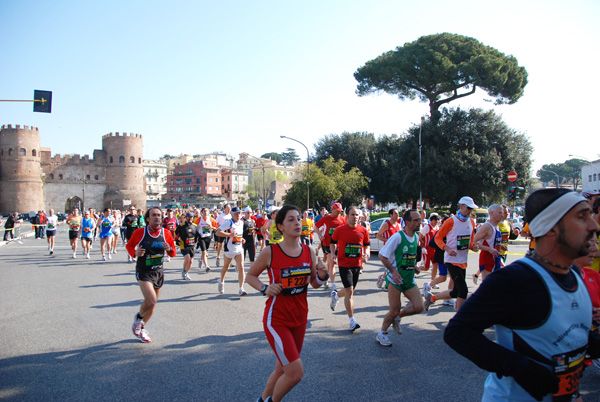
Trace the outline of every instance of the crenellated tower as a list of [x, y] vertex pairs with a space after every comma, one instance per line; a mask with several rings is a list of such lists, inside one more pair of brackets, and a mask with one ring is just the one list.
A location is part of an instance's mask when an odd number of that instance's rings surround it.
[[104, 194], [104, 207], [123, 208], [123, 200], [129, 200], [138, 208], [146, 209], [146, 195], [142, 162], [143, 158], [143, 144], [142, 135], [130, 133], [111, 133], [103, 136], [102, 141], [102, 148], [106, 155], [106, 190]]
[[40, 161], [40, 140], [38, 127], [4, 125], [0, 127], [0, 212], [18, 212], [22, 213], [40, 209], [43, 204], [39, 201], [44, 199], [42, 175]]

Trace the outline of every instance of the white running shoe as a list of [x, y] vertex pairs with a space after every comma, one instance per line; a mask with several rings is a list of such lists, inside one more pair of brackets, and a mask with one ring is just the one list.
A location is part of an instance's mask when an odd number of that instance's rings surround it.
[[425, 298], [424, 305], [425, 311], [428, 311], [430, 306], [434, 303], [431, 299], [433, 295], [432, 293], [428, 293]]
[[247, 292], [243, 289], [245, 288], [240, 288], [239, 291], [239, 296], [243, 296], [247, 295]]
[[216, 267], [220, 267], [220, 260], [218, 257], [216, 260]]
[[208, 266], [205, 267], [205, 271], [206, 273], [210, 272], [211, 268]]
[[76, 257], [76, 253], [74, 252], [72, 256], [73, 259], [77, 258]]
[[396, 316], [393, 321], [392, 325], [394, 332], [398, 334], [398, 335], [402, 335], [403, 332], [401, 328], [400, 327], [401, 317], [397, 316]]
[[381, 289], [383, 285], [384, 280], [384, 276], [383, 274], [379, 275], [379, 276], [377, 280], [376, 286]]
[[182, 270], [182, 279], [188, 281], [192, 280], [191, 279], [188, 274], [188, 273], [184, 271], [186, 270]]
[[350, 323], [350, 331], [354, 332], [355, 330], [360, 328], [360, 325], [355, 321], [354, 321]]
[[135, 336], [139, 337], [142, 329], [142, 326], [145, 324], [143, 320], [138, 318], [138, 313], [135, 313], [134, 317], [134, 321], [132, 327], [132, 331]]
[[339, 299], [339, 298], [336, 291], [334, 289], [331, 293], [331, 298], [330, 307], [332, 311], [335, 311], [335, 309], [338, 303]]
[[102, 261], [106, 261], [106, 256], [104, 255], [102, 255]]
[[198, 259], [198, 267], [201, 268], [202, 268], [203, 263], [202, 260], [203, 259]]
[[472, 277], [473, 282], [476, 286], [478, 283], [478, 276], [477, 274], [473, 274]]
[[143, 327], [140, 332], [139, 338], [141, 342], [146, 343], [147, 343], [151, 342], [151, 338], [150, 338], [148, 333]]
[[224, 283], [220, 282], [218, 282], [218, 291], [220, 294], [224, 294]]
[[167, 256], [166, 260], [168, 261], [166, 262], [170, 262], [171, 260], [170, 256]]
[[86, 254], [86, 259], [90, 259], [89, 253]]
[[108, 259], [111, 260], [112, 258], [110, 252], [108, 254]]
[[376, 340], [383, 346], [392, 346], [392, 344], [387, 333], [381, 331], [379, 332], [378, 332], [376, 336]]
[[422, 296], [425, 298], [430, 291], [431, 290], [431, 286], [429, 282], [425, 282], [423, 286]]

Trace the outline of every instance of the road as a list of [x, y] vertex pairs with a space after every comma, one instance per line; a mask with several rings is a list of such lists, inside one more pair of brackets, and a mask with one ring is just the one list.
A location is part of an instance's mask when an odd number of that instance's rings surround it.
[[[166, 280], [156, 312], [147, 328], [154, 342], [142, 345], [131, 333], [131, 323], [141, 301], [141, 294], [134, 278], [134, 265], [128, 263], [121, 243], [112, 261], [101, 262], [97, 244], [90, 260], [71, 258], [66, 231], [60, 229], [54, 257], [48, 256], [45, 240], [25, 239], [23, 244], [11, 243], [0, 248], [0, 273], [2, 278], [0, 297], [0, 399], [10, 401], [256, 401], [276, 361], [263, 333], [262, 320], [265, 298], [253, 291], [243, 299], [237, 296], [237, 274], [229, 271], [224, 296], [217, 293], [218, 270], [202, 274], [194, 264], [191, 282], [181, 281], [180, 270], [183, 259], [179, 256], [166, 264]], [[348, 331], [348, 321], [341, 303], [334, 314], [329, 308], [329, 291], [311, 289], [309, 295], [309, 322], [302, 354], [305, 371], [303, 381], [286, 397], [288, 401], [479, 401], [486, 373], [448, 348], [442, 340], [443, 329], [453, 314], [453, 308], [434, 304], [428, 313], [406, 318], [402, 324], [404, 334], [399, 336], [391, 332], [392, 348], [381, 347], [374, 339], [386, 311], [388, 295], [374, 286], [381, 266], [376, 257], [368, 263], [357, 289], [355, 317], [362, 327], [354, 333]], [[600, 401], [600, 374], [589, 371], [581, 384], [587, 401]], [[475, 273], [477, 254], [470, 254], [469, 275]], [[420, 288], [430, 273], [422, 273], [417, 280]], [[514, 253], [524, 252], [525, 246], [512, 246]], [[215, 253], [211, 250], [210, 263], [214, 266]], [[476, 288], [469, 280], [470, 292]], [[511, 260], [520, 258], [513, 253]]]

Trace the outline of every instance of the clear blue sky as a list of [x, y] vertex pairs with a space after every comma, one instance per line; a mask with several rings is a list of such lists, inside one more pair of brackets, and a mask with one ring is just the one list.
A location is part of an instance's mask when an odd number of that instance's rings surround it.
[[310, 149], [324, 135], [346, 131], [365, 131], [377, 134], [401, 134], [428, 112], [427, 104], [416, 101], [403, 102], [389, 95], [358, 97], [353, 73], [367, 61], [423, 35], [448, 32], [471, 36], [507, 54], [513, 54], [530, 75], [524, 96], [515, 105], [496, 107], [482, 100], [484, 92], [465, 98], [459, 105], [495, 108], [510, 126], [527, 134], [534, 147], [534, 167], [569, 159], [569, 153], [597, 160], [598, 125], [595, 98], [599, 95], [600, 2], [594, 0], [489, 2], [483, 1], [270, 1], [34, 1], [0, 0], [0, 99], [32, 99], [34, 89], [53, 90], [53, 113], [33, 113], [31, 103], [0, 103], [0, 123], [39, 126], [42, 146], [51, 147], [53, 152], [89, 154], [101, 145], [101, 135], [111, 132], [132, 132], [144, 135], [144, 157], [150, 159], [168, 153], [248, 152], [254, 155], [293, 147], [304, 160], [306, 152], [298, 143], [278, 138], [283, 134], [303, 141]]

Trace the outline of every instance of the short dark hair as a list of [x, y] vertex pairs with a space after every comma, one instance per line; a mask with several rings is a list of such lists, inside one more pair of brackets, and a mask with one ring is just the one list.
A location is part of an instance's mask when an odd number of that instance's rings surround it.
[[149, 220], [150, 212], [150, 211], [154, 209], [158, 209], [159, 210], [161, 214], [161, 218], [163, 218], [163, 212], [161, 208], [156, 206], [155, 207], [151, 207], [146, 211], [145, 216], [145, 220], [147, 221]]
[[411, 216], [412, 212], [419, 212], [415, 209], [408, 209], [404, 212], [403, 217], [403, 218], [405, 222], [410, 221], [412, 220]]
[[388, 211], [388, 215], [391, 216], [395, 213], [393, 212], [397, 212], [397, 209], [393, 208]]
[[592, 210], [594, 214], [598, 214], [599, 209], [600, 205], [600, 196], [598, 199], [597, 197], [593, 204], [592, 209]]
[[283, 223], [288, 212], [292, 210], [296, 210], [300, 216], [302, 213], [301, 211], [297, 206], [293, 205], [284, 205], [277, 213], [275, 220], [276, 226]]

